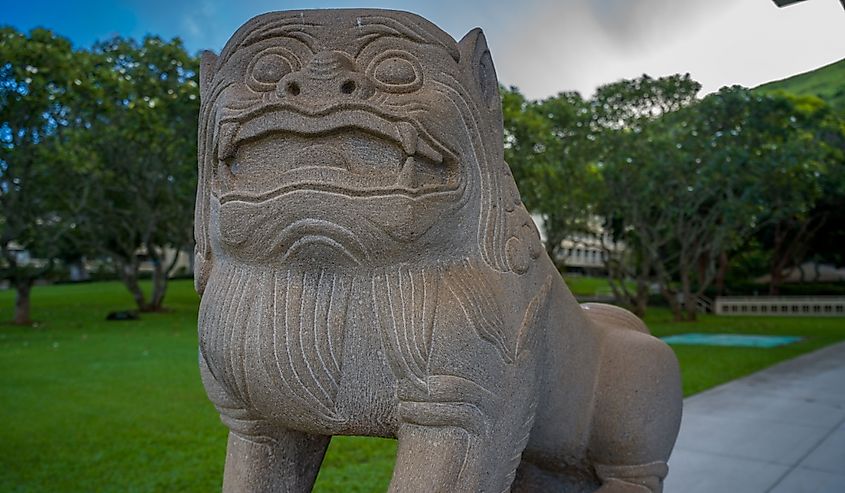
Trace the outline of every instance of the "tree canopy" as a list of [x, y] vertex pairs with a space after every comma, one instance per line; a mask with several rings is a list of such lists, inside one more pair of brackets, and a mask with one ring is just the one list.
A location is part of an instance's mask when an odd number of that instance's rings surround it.
[[[131, 292], [139, 308], [146, 311], [161, 309], [166, 291], [166, 281], [178, 257], [166, 258], [165, 252], [185, 249], [192, 244], [192, 212], [196, 178], [195, 165], [198, 111], [197, 60], [186, 53], [179, 40], [166, 42], [156, 37], [147, 37], [141, 42], [117, 38], [96, 45], [91, 54], [95, 62], [90, 80], [98, 95], [86, 114], [88, 121], [83, 138], [96, 155], [98, 165], [89, 178], [96, 184], [96, 207], [89, 209], [90, 237], [95, 248], [114, 259], [120, 276]], [[148, 300], [138, 284], [140, 249], [153, 264], [153, 290]]]
[[[77, 56], [68, 40], [43, 29], [35, 29], [26, 35], [9, 28], [1, 28], [0, 34], [0, 152], [0, 277], [10, 280], [18, 292], [14, 322], [21, 324], [30, 324], [29, 294], [34, 281], [49, 274], [54, 266], [53, 260], [64, 245], [72, 239], [77, 225], [73, 215], [87, 205], [87, 199], [79, 179], [89, 163], [89, 151], [67, 138], [66, 130], [81, 125], [75, 110], [84, 93], [78, 90], [87, 60]], [[30, 261], [33, 256], [42, 261]]]
[[[785, 269], [798, 265], [811, 249], [838, 258], [837, 248], [824, 238], [841, 237], [841, 225], [831, 223], [844, 200], [843, 122], [821, 99], [780, 94], [759, 94], [742, 87], [729, 87], [699, 99], [700, 85], [685, 74], [654, 79], [647, 76], [604, 85], [588, 101], [571, 92], [541, 101], [527, 101], [515, 88], [504, 92], [506, 154], [528, 208], [544, 217], [550, 255], [557, 259], [561, 240], [576, 231], [592, 232], [603, 242], [605, 263], [616, 298], [643, 315], [651, 292], [655, 286], [679, 319], [695, 317], [698, 299], [716, 282], [722, 283], [732, 254], [753, 244], [767, 249], [774, 294]], [[610, 245], [590, 222], [603, 224], [613, 240]]]
[[[603, 258], [616, 298], [642, 315], [654, 290], [662, 294], [678, 319], [695, 317], [697, 300], [715, 284], [720, 291], [731, 266], [746, 276], [763, 263], [771, 276], [770, 291], [777, 294], [785, 272], [809, 258], [842, 264], [843, 216], [845, 209], [845, 125], [842, 115], [816, 96], [730, 87], [700, 98], [700, 85], [687, 74], [655, 78], [645, 76], [604, 85], [589, 99], [571, 91], [533, 102], [514, 88], [502, 89], [505, 156], [518, 183], [524, 204], [543, 222], [548, 253], [562, 271], [568, 254], [563, 241], [591, 236], [603, 246]], [[15, 321], [29, 324], [29, 292], [35, 280], [49, 276], [60, 261], [87, 256], [110, 260], [141, 310], [161, 310], [177, 252], [191, 248], [198, 108], [197, 57], [188, 54], [180, 41], [148, 36], [139, 41], [117, 37], [80, 49], [48, 30], [36, 29], [26, 34], [6, 27], [0, 30], [0, 275], [18, 290]], [[141, 259], [150, 260], [154, 287], [148, 296], [139, 286]]]
[[[198, 111], [197, 58], [187, 54], [178, 38], [169, 42], [150, 36], [140, 42], [117, 38], [98, 44], [91, 49], [75, 49], [68, 40], [41, 28], [26, 34], [7, 27], [0, 30], [0, 172], [0, 277], [10, 280], [18, 292], [15, 322], [29, 324], [29, 293], [34, 280], [49, 275], [59, 258], [86, 255], [110, 257], [142, 311], [162, 308], [169, 269], [164, 249], [178, 250], [190, 246], [193, 197], [195, 188], [196, 116]], [[150, 299], [146, 299], [137, 282], [140, 254], [152, 260], [154, 288]]]

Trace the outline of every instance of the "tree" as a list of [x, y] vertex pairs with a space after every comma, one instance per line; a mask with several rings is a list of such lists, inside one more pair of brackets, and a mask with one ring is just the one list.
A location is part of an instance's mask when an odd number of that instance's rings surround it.
[[[671, 215], [676, 204], [665, 178], [679, 158], [676, 144], [667, 132], [669, 128], [662, 119], [666, 115], [693, 104], [700, 85], [686, 74], [655, 79], [645, 76], [602, 86], [591, 101], [592, 125], [600, 143], [598, 156], [603, 184], [597, 197], [598, 211], [605, 220], [605, 226], [610, 232], [615, 244], [603, 243], [603, 256], [614, 295], [641, 317], [645, 314], [652, 280], [665, 268], [672, 230], [678, 220]], [[669, 284], [660, 284], [669, 302], [677, 305], [677, 299], [664, 290]], [[624, 244], [624, 249], [616, 248], [617, 244]], [[634, 279], [633, 286], [627, 281]]]
[[665, 171], [661, 181], [667, 201], [666, 211], [671, 227], [665, 230], [665, 245], [654, 259], [656, 278], [677, 319], [695, 320], [698, 309], [697, 301], [715, 280], [726, 253], [747, 239], [755, 229], [760, 211], [756, 199], [756, 181], [765, 177], [755, 173], [760, 164], [753, 146], [758, 130], [748, 125], [749, 93], [744, 89], [736, 87], [724, 89], [694, 104], [663, 116], [662, 121], [668, 141], [664, 147], [672, 156], [663, 156]]
[[558, 259], [561, 239], [576, 232], [589, 232], [591, 218], [602, 216], [613, 241], [604, 242], [604, 259], [615, 296], [643, 316], [652, 285], [658, 286], [678, 320], [696, 318], [697, 301], [714, 282], [723, 285], [731, 255], [753, 244], [757, 264], [767, 248], [774, 295], [786, 269], [799, 265], [812, 249], [815, 258], [841, 259], [841, 217], [845, 198], [845, 124], [819, 98], [784, 94], [762, 95], [736, 85], [698, 100], [700, 85], [685, 74], [655, 79], [645, 76], [602, 86], [589, 102], [572, 92], [541, 101], [528, 101], [515, 89], [503, 91], [506, 154], [527, 206], [546, 220], [549, 255]]
[[[842, 248], [825, 243], [840, 233], [841, 225], [830, 221], [842, 212], [837, 205], [842, 203], [845, 192], [845, 125], [826, 103], [815, 97], [798, 97], [785, 94], [755, 96], [755, 105], [749, 116], [749, 124], [754, 125], [756, 138], [755, 147], [759, 178], [754, 184], [758, 190], [758, 198], [762, 212], [758, 240], [770, 253], [770, 294], [777, 295], [785, 273], [791, 268], [799, 266], [815, 246], [820, 251]], [[827, 233], [820, 237], [822, 231]]]
[[66, 130], [78, 124], [73, 105], [80, 95], [78, 88], [87, 59], [83, 53], [74, 52], [69, 41], [43, 29], [34, 29], [27, 35], [10, 28], [1, 28], [0, 33], [0, 219], [0, 277], [10, 280], [17, 292], [14, 320], [16, 324], [31, 324], [30, 293], [35, 280], [48, 274], [53, 269], [56, 252], [74, 231], [76, 223], [69, 219], [86, 204], [85, 187], [79, 186], [78, 180], [80, 168], [85, 166], [89, 158], [83, 150], [69, 143]]
[[[196, 78], [198, 61], [186, 53], [178, 38], [168, 42], [149, 36], [141, 42], [118, 38], [96, 45], [93, 50], [97, 63], [89, 78], [97, 93], [88, 109], [88, 126], [85, 130], [88, 145], [98, 157], [98, 166], [91, 178], [96, 184], [98, 206], [89, 211], [89, 237], [99, 249], [114, 260], [118, 273], [141, 311], [154, 311], [162, 309], [169, 277], [177, 258], [166, 259], [166, 251], [176, 252], [191, 247], [193, 194], [196, 186], [195, 167], [197, 124], [199, 102]], [[153, 265], [153, 287], [148, 299], [139, 285], [139, 253], [147, 256]]]
[[[603, 106], [611, 116], [601, 123], [612, 131], [605, 134], [614, 144], [607, 147], [603, 169], [607, 194], [603, 210], [615, 234], [623, 238], [629, 249], [626, 261], [610, 259], [608, 265], [612, 274], [623, 274], [637, 279], [636, 293], [627, 297], [642, 311], [644, 281], [654, 279], [678, 319], [695, 320], [698, 299], [724, 271], [729, 252], [747, 244], [756, 231], [771, 232], [772, 276], [774, 280], [791, 259], [801, 258], [818, 228], [825, 223], [825, 217], [815, 205], [832, 176], [830, 163], [842, 160], [841, 131], [827, 119], [828, 113], [813, 105], [802, 110], [795, 98], [757, 95], [744, 88], [731, 86], [698, 101], [680, 97], [688, 103], [672, 106], [656, 104], [647, 97], [641, 105], [661, 108], [662, 112], [617, 109], [611, 104]], [[607, 99], [617, 104], [622, 100], [615, 96]]]
[[548, 254], [561, 271], [565, 255], [560, 246], [564, 239], [574, 234], [591, 232], [591, 220], [594, 216], [593, 193], [598, 181], [598, 175], [595, 165], [594, 138], [591, 131], [589, 105], [576, 93], [562, 93], [541, 101], [528, 102], [516, 88], [502, 91], [505, 132], [505, 157], [512, 170], [527, 208], [531, 211], [542, 216]]

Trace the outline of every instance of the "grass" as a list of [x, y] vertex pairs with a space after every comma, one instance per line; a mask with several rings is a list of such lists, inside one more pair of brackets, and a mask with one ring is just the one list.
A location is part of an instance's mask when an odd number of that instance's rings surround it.
[[[38, 287], [33, 292], [33, 316], [41, 322], [33, 329], [0, 324], [0, 484], [1, 492], [194, 492], [219, 491], [225, 452], [226, 432], [201, 388], [196, 362], [196, 321], [197, 299], [189, 281], [172, 282], [168, 298], [169, 313], [147, 314], [138, 322], [104, 322], [107, 311], [130, 308], [132, 302], [120, 284], [111, 283]], [[845, 319], [737, 317], [706, 317], [694, 324], [675, 324], [666, 310], [652, 310], [647, 321], [657, 336], [686, 332], [726, 332], [805, 336], [802, 342], [778, 349], [675, 347], [683, 372], [685, 394], [689, 395], [819, 347], [845, 339]], [[340, 437], [333, 440], [314, 490], [320, 492], [366, 492], [386, 489], [395, 456], [395, 441], [354, 437]], [[0, 320], [10, 319], [14, 293], [0, 291]]]
[[802, 341], [790, 345], [773, 348], [753, 348], [698, 346], [672, 346], [681, 364], [684, 393], [687, 396], [754, 372], [777, 363], [840, 341], [845, 340], [845, 318], [804, 317], [779, 317], [725, 316], [703, 315], [696, 323], [679, 323], [672, 320], [671, 312], [664, 309], [651, 309], [645, 320], [653, 334], [659, 337], [690, 332], [715, 333], [730, 333], [756, 335], [791, 335], [804, 337]]
[[[603, 277], [589, 276], [574, 274], [565, 274], [564, 279], [569, 289], [575, 296], [588, 298], [598, 296], [612, 296], [613, 292], [607, 278]], [[626, 288], [631, 292], [634, 292], [636, 288], [635, 282], [631, 281], [625, 281]]]
[[805, 96], [814, 95], [827, 102], [840, 113], [845, 114], [845, 87], [842, 82], [845, 78], [845, 59], [802, 74], [797, 75], [781, 80], [772, 82], [759, 86], [756, 90], [766, 92], [784, 91], [798, 95]]
[[606, 278], [589, 276], [567, 275], [565, 279], [567, 285], [574, 295], [579, 296], [594, 296], [598, 294], [607, 294], [611, 293], [611, 288]]

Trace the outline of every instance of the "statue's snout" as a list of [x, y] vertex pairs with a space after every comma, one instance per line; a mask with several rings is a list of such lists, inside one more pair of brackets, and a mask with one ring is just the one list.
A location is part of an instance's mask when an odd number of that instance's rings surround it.
[[276, 92], [279, 97], [294, 100], [312, 100], [321, 103], [346, 99], [366, 99], [374, 93], [374, 85], [364, 73], [360, 71], [353, 60], [345, 53], [338, 51], [323, 51], [318, 53], [300, 70], [288, 74], [279, 81]]

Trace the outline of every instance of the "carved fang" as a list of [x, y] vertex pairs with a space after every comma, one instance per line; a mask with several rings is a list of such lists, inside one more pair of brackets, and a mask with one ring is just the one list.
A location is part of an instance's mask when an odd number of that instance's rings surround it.
[[404, 122], [397, 123], [397, 128], [402, 146], [405, 153], [409, 156], [413, 156], [417, 152], [418, 134], [416, 129], [410, 123]]
[[420, 139], [417, 146], [417, 154], [425, 157], [438, 164], [443, 163], [443, 155], [432, 147], [424, 140]]
[[221, 125], [218, 138], [218, 160], [223, 161], [234, 158], [236, 153], [235, 138], [238, 129], [238, 125], [235, 123], [225, 123]]
[[409, 156], [419, 155], [439, 164], [443, 162], [443, 155], [424, 140], [419, 138], [419, 133], [413, 125], [407, 122], [400, 122], [396, 124], [396, 130], [404, 152]]
[[409, 189], [413, 189], [417, 187], [416, 165], [414, 157], [408, 157], [405, 162], [401, 170], [397, 179], [396, 185], [402, 187]]

